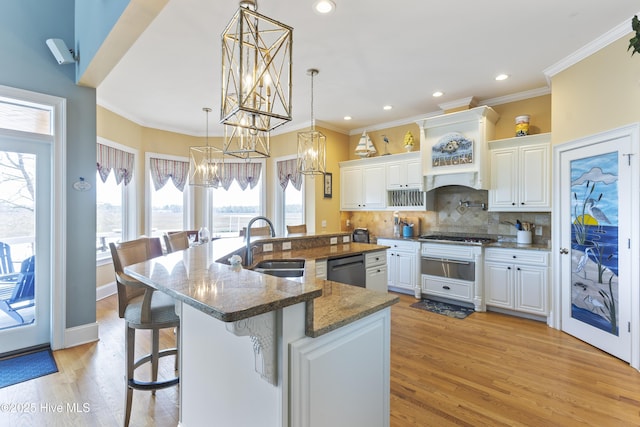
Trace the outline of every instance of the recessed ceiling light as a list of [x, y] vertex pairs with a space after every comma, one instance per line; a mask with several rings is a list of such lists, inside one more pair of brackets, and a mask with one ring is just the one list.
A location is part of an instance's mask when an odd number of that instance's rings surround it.
[[386, 105], [382, 108], [385, 110], [391, 110], [393, 107], [390, 105]]
[[505, 80], [509, 78], [509, 75], [507, 74], [500, 74], [495, 77], [496, 82], [497, 81], [500, 81]]
[[335, 10], [335, 6], [336, 7], [334, 2], [330, 0], [319, 0], [314, 3], [313, 8], [316, 13], [321, 14], [327, 14], [331, 13]]
[[441, 91], [436, 91], [431, 95], [434, 97], [441, 97], [444, 93]]
[[346, 116], [345, 115], [344, 120], [350, 120], [353, 118], [350, 116]]

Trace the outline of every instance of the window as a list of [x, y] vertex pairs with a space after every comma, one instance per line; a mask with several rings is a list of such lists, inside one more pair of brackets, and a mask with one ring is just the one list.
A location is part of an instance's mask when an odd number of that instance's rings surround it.
[[179, 157], [168, 156], [154, 153], [146, 153], [149, 183], [147, 187], [148, 193], [146, 230], [148, 235], [160, 237], [166, 232], [186, 229], [186, 220], [189, 210], [184, 208], [189, 205], [184, 202], [187, 196], [184, 191], [188, 177], [189, 166], [188, 159]]
[[96, 174], [96, 260], [110, 259], [111, 255], [108, 243], [124, 241], [136, 236], [135, 223], [135, 186], [133, 178], [133, 170], [135, 162], [135, 151], [121, 145], [99, 138], [98, 149], [98, 168]]
[[279, 234], [285, 235], [286, 225], [296, 225], [305, 223], [304, 208], [304, 175], [300, 174], [298, 170], [297, 160], [295, 156], [293, 157], [284, 157], [276, 161], [276, 173], [277, 181], [275, 217]]
[[241, 229], [246, 226], [250, 219], [256, 216], [264, 214], [264, 208], [263, 195], [266, 191], [262, 172], [264, 161], [256, 161], [254, 162], [230, 163], [225, 162], [222, 186], [211, 190], [211, 205], [213, 209], [213, 214], [211, 232], [212, 236], [238, 236]]

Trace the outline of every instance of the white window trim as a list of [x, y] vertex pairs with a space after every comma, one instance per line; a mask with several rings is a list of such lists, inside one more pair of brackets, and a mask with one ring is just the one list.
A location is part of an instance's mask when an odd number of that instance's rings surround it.
[[[104, 145], [130, 153], [134, 155], [134, 170], [132, 178], [128, 185], [124, 186], [123, 191], [123, 209], [125, 213], [123, 217], [123, 235], [126, 240], [135, 239], [139, 234], [139, 228], [137, 225], [137, 217], [138, 207], [136, 201], [136, 194], [137, 176], [139, 176], [138, 165], [138, 158], [139, 150], [130, 147], [98, 136], [96, 142]], [[113, 263], [110, 255], [96, 260], [96, 265], [98, 266]]]
[[67, 231], [66, 210], [67, 197], [66, 184], [66, 176], [67, 116], [66, 99], [59, 97], [6, 86], [0, 85], [0, 96], [34, 103], [40, 105], [46, 105], [52, 108], [53, 166], [52, 222], [51, 267], [52, 282], [50, 299], [51, 307], [51, 334], [50, 338], [52, 350], [57, 350], [65, 347], [66, 322], [66, 262], [67, 257], [66, 246], [66, 235]]
[[[152, 212], [151, 199], [153, 182], [150, 177], [150, 158], [156, 158], [166, 160], [172, 160], [176, 161], [189, 162], [189, 158], [185, 157], [152, 152], [145, 152], [145, 221], [144, 228], [147, 234], [151, 236], [151, 218]], [[182, 226], [184, 230], [189, 229], [189, 224], [193, 223], [193, 217], [192, 213], [193, 209], [191, 202], [192, 198], [192, 190], [187, 179], [183, 192], [183, 215]], [[165, 185], [169, 185], [168, 181]]]
[[[288, 155], [279, 157], [273, 159], [272, 170], [274, 190], [275, 196], [274, 217], [275, 220], [274, 225], [276, 229], [276, 235], [285, 236], [286, 234], [285, 226], [284, 203], [284, 190], [281, 188], [278, 176], [277, 163], [281, 161], [296, 159], [298, 155]], [[306, 178], [303, 174], [303, 179], [301, 187], [302, 205], [302, 218], [306, 218], [305, 187]]]

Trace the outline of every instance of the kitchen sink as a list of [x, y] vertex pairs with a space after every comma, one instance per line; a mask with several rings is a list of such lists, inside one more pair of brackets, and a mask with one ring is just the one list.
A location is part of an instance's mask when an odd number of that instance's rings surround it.
[[252, 269], [254, 271], [279, 277], [302, 277], [304, 274], [304, 270], [305, 260], [301, 259], [286, 259], [284, 260], [266, 260], [258, 262]]

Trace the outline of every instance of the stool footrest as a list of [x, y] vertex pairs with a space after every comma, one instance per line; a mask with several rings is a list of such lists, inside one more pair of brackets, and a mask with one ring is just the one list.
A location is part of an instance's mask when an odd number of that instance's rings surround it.
[[[148, 354], [144, 356], [135, 361], [133, 368], [134, 370], [141, 366], [142, 365], [151, 361], [152, 355]], [[170, 349], [165, 349], [158, 352], [158, 356], [159, 358], [167, 356], [176, 355], [178, 351], [177, 348], [168, 348]]]
[[162, 389], [174, 386], [179, 384], [179, 378], [177, 377], [172, 379], [164, 381], [150, 382], [139, 381], [131, 378], [128, 382], [128, 386], [133, 389], [138, 390], [155, 390]]

